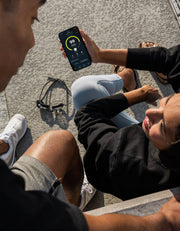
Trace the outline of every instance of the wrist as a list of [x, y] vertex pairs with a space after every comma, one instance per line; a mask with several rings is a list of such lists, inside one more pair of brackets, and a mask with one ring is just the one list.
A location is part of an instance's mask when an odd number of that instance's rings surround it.
[[168, 223], [166, 217], [160, 212], [159, 212], [155, 213], [155, 214], [143, 217], [143, 221], [146, 225], [147, 229], [147, 231], [160, 231], [164, 230], [168, 231], [172, 231], [170, 224]]
[[127, 55], [128, 51], [127, 49], [105, 49], [99, 48], [97, 58], [98, 62], [111, 64], [115, 64], [119, 65], [126, 66], [127, 59]]
[[97, 56], [97, 62], [104, 63], [105, 61], [105, 49], [99, 48]]
[[157, 225], [158, 228], [155, 230], [159, 231], [158, 230], [162, 231], [160, 230], [172, 231], [173, 229], [171, 225], [168, 221], [165, 215], [160, 211], [161, 212], [158, 212], [152, 215], [154, 217], [153, 221], [154, 219], [154, 223], [155, 227]]
[[146, 101], [147, 97], [147, 93], [146, 88], [145, 90], [142, 86], [142, 88], [139, 88], [135, 90], [125, 93], [124, 94], [128, 101], [129, 106], [133, 106], [132, 105]]

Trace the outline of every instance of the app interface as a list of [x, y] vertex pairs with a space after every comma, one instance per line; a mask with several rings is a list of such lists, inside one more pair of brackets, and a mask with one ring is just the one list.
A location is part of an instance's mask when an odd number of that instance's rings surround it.
[[81, 37], [79, 35], [79, 31], [74, 28], [71, 29], [63, 32], [61, 32], [59, 36], [66, 54], [74, 70], [78, 70], [85, 67], [90, 65], [91, 63], [90, 57], [84, 44]]

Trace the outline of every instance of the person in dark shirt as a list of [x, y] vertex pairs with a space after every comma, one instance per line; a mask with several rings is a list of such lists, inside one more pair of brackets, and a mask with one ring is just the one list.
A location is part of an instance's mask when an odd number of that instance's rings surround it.
[[[180, 78], [180, 45], [167, 49], [162, 47], [129, 49], [120, 50], [102, 49], [98, 48], [91, 38], [82, 31], [81, 32], [93, 62], [101, 62], [126, 66], [127, 68], [121, 72], [111, 75], [85, 76], [76, 80], [73, 84], [71, 89], [75, 109], [78, 110], [75, 116], [75, 120], [78, 130], [78, 139], [84, 145], [86, 152], [84, 159], [84, 165], [88, 179], [93, 186], [100, 190], [114, 195], [122, 199], [129, 199], [173, 187], [179, 186], [180, 172], [180, 157], [179, 153], [180, 143], [180, 106], [179, 102], [180, 98], [180, 94], [175, 94], [160, 100], [159, 108], [152, 108], [147, 110], [145, 119], [142, 124], [122, 111], [134, 104], [145, 101], [151, 103], [160, 97], [157, 90], [148, 85], [138, 89], [135, 83], [133, 87], [132, 82], [136, 83], [135, 78], [134, 71], [129, 68], [154, 71], [165, 74], [170, 83], [175, 83], [174, 88], [178, 89], [178, 77]], [[117, 94], [124, 86], [129, 92], [122, 94]]]
[[[78, 175], [82, 176], [82, 166], [79, 161], [79, 156], [75, 140], [69, 132], [62, 132], [56, 131], [54, 132], [49, 132], [39, 138], [27, 151], [23, 160], [16, 165], [13, 165], [12, 172], [8, 167], [3, 160], [0, 160], [0, 180], [1, 184], [0, 195], [0, 202], [1, 206], [0, 215], [0, 230], [7, 230], [76, 230], [80, 231], [93, 230], [142, 230], [165, 230], [169, 231], [180, 228], [180, 218], [176, 219], [178, 214], [180, 214], [180, 196], [176, 195], [172, 200], [162, 207], [160, 211], [152, 215], [143, 217], [139, 217], [115, 214], [109, 214], [96, 217], [83, 214], [78, 207], [63, 201], [51, 195], [54, 190], [69, 173], [69, 181], [71, 185], [66, 184], [65, 191], [70, 193], [66, 197], [72, 200], [75, 205], [74, 197], [80, 199], [80, 189], [82, 182], [81, 176], [77, 183]], [[0, 23], [0, 93], [4, 90], [12, 76], [17, 72], [19, 67], [23, 64], [24, 59], [28, 51], [34, 44], [34, 38], [31, 26], [33, 22], [37, 19], [38, 8], [45, 3], [45, 0], [0, 0], [0, 14], [1, 18]], [[44, 192], [37, 187], [36, 181], [34, 188], [25, 191], [27, 176], [30, 172], [34, 172], [34, 166], [38, 171], [37, 166], [41, 166], [37, 175], [30, 179], [32, 184], [36, 177], [44, 185], [50, 188], [49, 192]], [[41, 169], [54, 178], [54, 183], [49, 187], [46, 181], [46, 177], [42, 177], [43, 173]], [[65, 170], [69, 170], [63, 178], [63, 170]], [[20, 176], [20, 166], [23, 167], [22, 172], [22, 176]], [[19, 174], [13, 174], [16, 170]], [[78, 171], [74, 172], [73, 167]], [[56, 177], [60, 181], [55, 181]], [[62, 154], [63, 148], [65, 152]]]
[[[65, 130], [49, 131], [44, 134], [34, 142], [30, 148], [25, 152], [23, 156], [19, 158], [13, 166], [12, 165], [15, 153], [15, 145], [25, 132], [27, 127], [27, 122], [23, 116], [16, 116], [10, 120], [4, 131], [0, 136], [0, 158], [6, 157], [8, 153], [11, 155], [6, 162], [14, 173], [15, 173], [22, 177], [25, 181], [25, 189], [29, 190], [33, 189], [40, 190], [50, 193], [57, 197], [66, 200], [71, 203], [78, 206], [83, 210], [87, 203], [94, 195], [96, 190], [88, 183], [86, 177], [83, 182], [84, 175], [82, 163], [77, 144], [75, 139], [71, 133]], [[38, 21], [38, 8], [45, 3], [45, 0], [41, 0], [25, 1], [21, 0], [9, 1], [2, 1], [1, 13], [5, 16], [2, 23], [2, 28], [1, 43], [0, 45], [2, 57], [0, 60], [1, 74], [0, 92], [4, 90], [12, 76], [17, 73], [19, 67], [23, 64], [26, 54], [35, 44], [33, 31], [32, 28], [33, 21]], [[14, 150], [11, 152], [7, 149]], [[23, 131], [21, 135], [18, 133]], [[5, 137], [5, 140], [1, 139]]]
[[[70, 132], [61, 130], [47, 132], [34, 142], [33, 144], [16, 163], [12, 166], [14, 159], [15, 149], [15, 145], [25, 132], [27, 127], [27, 120], [21, 115], [17, 115], [10, 120], [0, 138], [0, 176], [1, 188], [0, 192], [1, 208], [1, 222], [0, 226], [1, 230], [60, 230], [88, 230], [87, 223], [81, 211], [89, 199], [86, 194], [83, 198], [84, 193], [89, 185], [87, 181], [82, 187], [84, 173], [82, 164], [77, 145], [75, 139]], [[23, 63], [27, 53], [34, 45], [34, 36], [32, 28], [32, 24], [38, 19], [38, 10], [47, 0], [0, 0], [0, 13], [1, 17], [0, 26], [0, 93], [5, 89], [12, 76], [16, 74], [19, 68]], [[11, 170], [5, 165], [3, 157], [10, 154], [7, 159], [5, 159]], [[71, 203], [78, 206], [70, 205]], [[21, 131], [21, 135], [17, 134]]]

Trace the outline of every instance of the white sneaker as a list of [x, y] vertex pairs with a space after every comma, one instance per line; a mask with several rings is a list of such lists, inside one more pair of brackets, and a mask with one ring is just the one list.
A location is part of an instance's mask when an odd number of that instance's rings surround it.
[[81, 191], [81, 202], [79, 207], [82, 212], [83, 210], [90, 201], [94, 196], [96, 192], [96, 190], [88, 181], [86, 175], [84, 175], [84, 179]]
[[2, 155], [0, 155], [0, 158], [4, 160], [9, 167], [10, 167], [13, 165], [15, 158], [15, 152], [17, 144], [21, 139], [24, 135], [27, 129], [27, 121], [25, 117], [23, 115], [19, 114], [15, 114], [11, 119], [5, 128], [3, 132], [3, 133], [0, 134], [0, 139], [9, 144], [9, 148], [8, 152]]

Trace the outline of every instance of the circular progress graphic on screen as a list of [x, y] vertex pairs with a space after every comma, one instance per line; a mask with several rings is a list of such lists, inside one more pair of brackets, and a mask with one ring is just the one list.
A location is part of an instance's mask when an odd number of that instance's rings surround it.
[[79, 49], [80, 43], [80, 39], [76, 36], [70, 36], [66, 39], [65, 44], [66, 48], [71, 51], [77, 51], [78, 47]]

